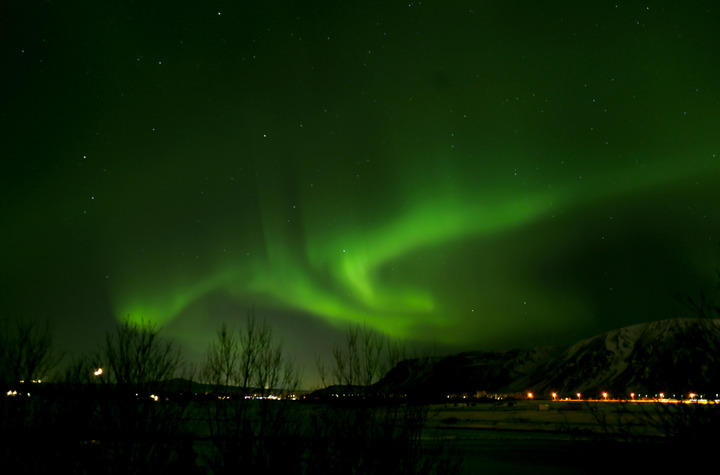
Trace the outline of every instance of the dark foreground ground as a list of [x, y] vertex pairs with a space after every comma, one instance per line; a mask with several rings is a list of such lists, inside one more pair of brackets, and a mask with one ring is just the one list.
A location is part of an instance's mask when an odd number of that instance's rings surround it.
[[[708, 467], [717, 468], [717, 440], [690, 437], [686, 440], [669, 440], [663, 433], [668, 428], [662, 418], [666, 416], [665, 409], [657, 415], [655, 406], [612, 402], [573, 402], [523, 401], [510, 404], [464, 405], [431, 406], [427, 427], [427, 437], [448, 445], [463, 461], [460, 473], [469, 474], [481, 473], [504, 474], [555, 474], [664, 473], [686, 473], [690, 470]], [[720, 406], [709, 408], [720, 413]]]
[[[183, 432], [164, 431], [162, 437], [143, 440], [138, 431], [119, 438], [116, 428], [131, 422], [144, 424], [153, 413], [157, 424], [165, 424], [173, 411], [137, 413], [134, 422], [125, 417], [140, 407], [154, 410], [175, 407], [164, 403], [126, 406], [125, 416], [114, 420], [88, 417], [102, 408], [84, 411], [89, 402], [78, 403], [75, 412], [48, 410], [26, 398], [22, 404], [4, 406], [0, 466], [16, 473], [123, 473], [184, 473], [205, 474], [247, 471], [247, 460], [254, 460], [258, 473], [332, 473], [417, 473], [405, 462], [438, 454], [454, 463], [435, 465], [427, 473], [555, 474], [662, 473], [686, 473], [710, 466], [715, 474], [720, 426], [720, 405], [662, 405], [649, 403], [522, 401], [487, 403], [454, 403], [426, 406], [391, 406], [387, 409], [297, 402], [248, 403], [249, 427], [255, 430], [259, 407], [284, 408], [296, 431], [292, 438], [271, 436], [258, 446], [267, 459], [235, 457], [260, 439], [255, 435], [227, 437], [229, 458], [242, 461], [236, 468], [218, 458], [217, 439], [211, 434], [207, 404], [193, 402], [182, 417]], [[413, 439], [420, 441], [416, 449], [401, 437], [387, 437], [375, 429], [389, 421], [397, 434], [397, 418], [418, 412], [428, 414], [412, 429]], [[383, 457], [395, 460], [396, 466], [391, 470]], [[106, 415], [121, 407], [110, 404]], [[127, 458], [140, 455], [139, 464]], [[170, 446], [166, 456], [157, 451]], [[17, 418], [16, 424], [11, 426], [9, 416]], [[155, 465], [142, 461], [150, 456]], [[407, 453], [404, 459], [395, 447]], [[82, 420], [97, 422], [83, 426]], [[357, 469], [364, 460], [367, 468]]]

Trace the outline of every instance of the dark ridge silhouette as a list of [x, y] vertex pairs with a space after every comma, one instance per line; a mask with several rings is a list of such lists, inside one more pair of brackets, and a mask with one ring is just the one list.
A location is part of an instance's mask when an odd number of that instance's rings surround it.
[[600, 397], [602, 392], [609, 392], [615, 397], [628, 397], [631, 392], [638, 394], [655, 394], [661, 392], [668, 394], [685, 395], [691, 392], [715, 395], [720, 389], [720, 320], [677, 318], [629, 326], [604, 333], [568, 346], [548, 346], [502, 351], [482, 351], [466, 352], [439, 358], [421, 358], [402, 361], [375, 385], [374, 391], [426, 398], [441, 398], [451, 394], [466, 394], [470, 396], [491, 393], [519, 395], [529, 391], [549, 398], [552, 393], [573, 397], [578, 393], [591, 397]]

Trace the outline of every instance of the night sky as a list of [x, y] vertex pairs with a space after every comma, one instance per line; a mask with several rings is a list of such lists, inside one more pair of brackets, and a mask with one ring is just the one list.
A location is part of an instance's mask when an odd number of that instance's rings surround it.
[[0, 18], [2, 65], [0, 116], [2, 125], [0, 316], [50, 319], [60, 346], [74, 352], [93, 348], [108, 328], [124, 318], [154, 321], [195, 356], [203, 351], [221, 322], [241, 323], [249, 309], [270, 321], [290, 352], [306, 365], [316, 351], [326, 351], [348, 323], [362, 323], [391, 337], [414, 340], [448, 351], [569, 343], [619, 326], [673, 317], [676, 293], [693, 295], [713, 291], [720, 250], [720, 5], [715, 1], [666, 2], [576, 1], [198, 1], [40, 2], [4, 1]]

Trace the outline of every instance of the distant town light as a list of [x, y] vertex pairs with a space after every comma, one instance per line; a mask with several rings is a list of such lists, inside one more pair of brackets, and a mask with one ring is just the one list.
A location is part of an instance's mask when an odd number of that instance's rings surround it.
[[96, 376], [100, 376], [103, 372], [103, 370], [102, 368], [98, 368], [93, 374]]

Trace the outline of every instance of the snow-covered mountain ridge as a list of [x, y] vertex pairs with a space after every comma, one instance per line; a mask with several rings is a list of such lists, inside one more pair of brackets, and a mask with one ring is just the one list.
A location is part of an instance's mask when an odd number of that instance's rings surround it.
[[556, 393], [561, 397], [574, 396], [578, 393], [595, 398], [605, 391], [616, 397], [624, 397], [633, 392], [637, 394], [657, 394], [720, 393], [720, 320], [677, 318], [633, 325], [609, 331], [568, 346], [548, 346], [502, 351], [474, 351], [438, 358], [423, 358], [402, 361], [375, 385], [383, 391], [433, 397], [450, 394], [523, 393], [532, 392], [542, 396]]

